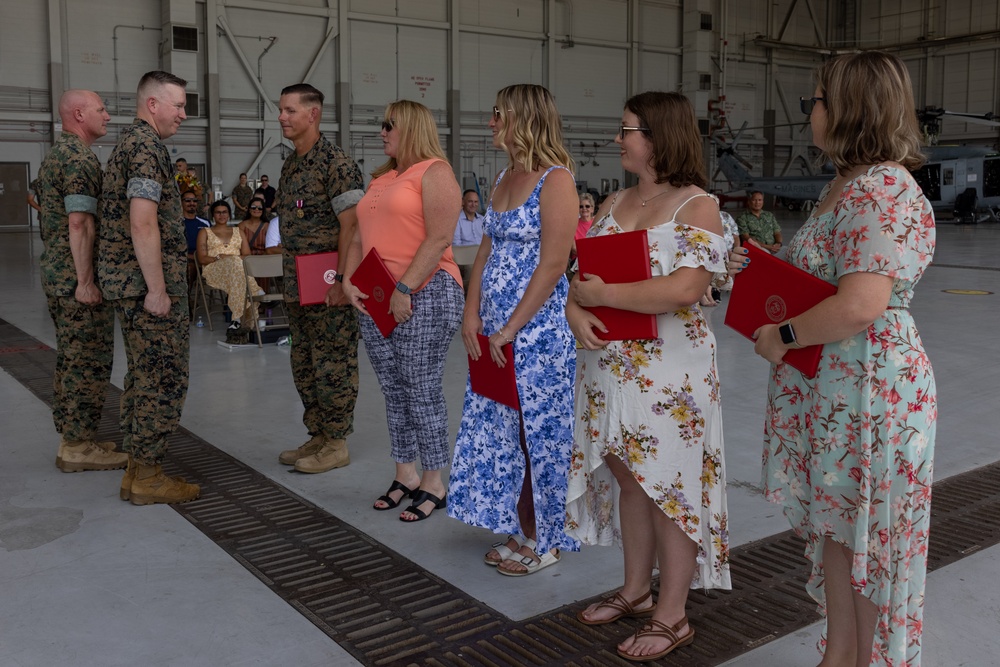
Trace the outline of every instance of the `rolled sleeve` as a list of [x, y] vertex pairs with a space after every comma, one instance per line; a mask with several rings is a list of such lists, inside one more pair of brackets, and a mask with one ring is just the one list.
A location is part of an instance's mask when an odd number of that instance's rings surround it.
[[96, 215], [97, 207], [97, 198], [89, 196], [76, 194], [78, 195], [69, 195], [64, 198], [64, 206], [67, 213], [81, 212]]
[[332, 206], [334, 213], [338, 215], [345, 210], [355, 206], [359, 203], [364, 194], [363, 190], [357, 189], [353, 189], [339, 195], [332, 200]]
[[129, 180], [126, 191], [126, 195], [128, 199], [137, 198], [145, 199], [159, 203], [162, 195], [162, 187], [158, 182], [152, 179], [134, 177]]
[[265, 247], [267, 248], [276, 247], [282, 245], [281, 242], [279, 227], [279, 218], [275, 218], [270, 221], [265, 237]]

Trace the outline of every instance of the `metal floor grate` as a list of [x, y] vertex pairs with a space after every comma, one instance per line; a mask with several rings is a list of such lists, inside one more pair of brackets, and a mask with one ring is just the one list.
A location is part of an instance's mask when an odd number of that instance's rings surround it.
[[[614, 645], [637, 626], [638, 621], [620, 621], [604, 626], [585, 626], [574, 617], [585, 601], [520, 622], [513, 621], [182, 428], [170, 440], [169, 474], [180, 474], [202, 485], [202, 498], [174, 509], [363, 664], [438, 667], [515, 667], [535, 665], [599, 666], [632, 664], [616, 655]], [[652, 664], [703, 667], [719, 664], [818, 620], [814, 603], [803, 590], [809, 567], [803, 556], [803, 542], [788, 531], [732, 550], [733, 591], [690, 591], [688, 610], [699, 636], [695, 642]], [[933, 570], [1000, 541], [1000, 464], [993, 464], [934, 485], [929, 567]], [[51, 400], [54, 351], [0, 319], [0, 366], [48, 405]], [[110, 387], [100, 435], [120, 442], [117, 426], [119, 389]]]

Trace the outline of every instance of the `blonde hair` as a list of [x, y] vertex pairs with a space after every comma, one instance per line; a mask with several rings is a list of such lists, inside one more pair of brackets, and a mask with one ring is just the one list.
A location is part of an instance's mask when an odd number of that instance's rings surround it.
[[564, 166], [572, 171], [574, 167], [573, 160], [563, 144], [561, 121], [553, 96], [546, 88], [533, 84], [515, 84], [497, 92], [497, 105], [504, 123], [502, 130], [498, 135], [501, 147], [507, 152], [513, 162], [512, 167], [519, 167], [527, 171], [554, 166]]
[[579, 198], [581, 202], [585, 201], [589, 202], [593, 206], [597, 206], [594, 197], [589, 192], [585, 192], [580, 194]]
[[392, 124], [398, 135], [397, 157], [391, 157], [372, 172], [372, 177], [377, 178], [386, 173], [397, 168], [400, 163], [410, 165], [425, 160], [435, 158], [447, 161], [439, 140], [437, 126], [429, 109], [420, 103], [408, 100], [398, 100], [387, 105], [383, 118]]
[[911, 81], [905, 64], [897, 57], [883, 52], [870, 51], [862, 53], [839, 56], [828, 61], [817, 69], [816, 78], [824, 100], [827, 117], [824, 154], [841, 173], [854, 167], [888, 161], [897, 161], [909, 170], [920, 167], [926, 159], [920, 148], [920, 133], [916, 115]]

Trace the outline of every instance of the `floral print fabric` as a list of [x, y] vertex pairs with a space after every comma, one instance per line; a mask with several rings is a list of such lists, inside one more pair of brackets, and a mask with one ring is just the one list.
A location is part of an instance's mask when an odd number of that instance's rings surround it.
[[[553, 292], [532, 319], [518, 333], [514, 342], [514, 361], [521, 413], [474, 393], [467, 382], [462, 418], [450, 473], [448, 514], [466, 523], [502, 533], [523, 533], [518, 520], [516, 506], [524, 478], [525, 462], [520, 443], [520, 425], [522, 420], [530, 465], [537, 530], [538, 555], [552, 548], [579, 550], [579, 544], [565, 534], [565, 504], [567, 479], [573, 436], [573, 390], [576, 357], [575, 342], [563, 312], [569, 284], [562, 276]], [[545, 179], [555, 166], [544, 173], [524, 205], [506, 212], [495, 212], [490, 202], [483, 229], [491, 241], [491, 251], [483, 271], [480, 310], [484, 333], [489, 336], [505, 324], [522, 297], [540, 258], [541, 228], [539, 197]]]
[[[714, 336], [697, 303], [689, 307], [657, 315], [658, 339], [615, 341], [596, 351], [580, 350], [575, 403], [575, 441], [567, 502], [567, 527], [569, 534], [587, 544], [608, 545], [622, 542], [617, 508], [618, 486], [603, 457], [613, 454], [626, 465], [649, 496], [698, 546], [697, 567], [691, 588], [730, 588], [729, 544], [721, 406]], [[672, 220], [647, 230], [652, 276], [667, 275], [680, 267], [703, 267], [712, 272], [725, 272], [726, 243], [723, 237]], [[612, 212], [596, 222], [587, 236], [621, 233]]]
[[832, 283], [852, 272], [877, 273], [894, 279], [888, 308], [868, 329], [846, 340], [825, 344], [818, 375], [810, 381], [785, 363], [773, 367], [768, 393], [762, 485], [769, 500], [781, 504], [795, 531], [806, 540], [812, 571], [807, 588], [825, 614], [823, 583], [823, 537], [828, 535], [853, 550], [852, 577], [854, 588], [878, 606], [879, 614], [871, 664], [895, 667], [919, 665], [937, 403], [934, 376], [908, 308], [914, 287], [934, 254], [935, 228], [932, 208], [908, 171], [879, 164], [848, 184], [832, 213], [811, 216], [788, 246], [788, 261]]

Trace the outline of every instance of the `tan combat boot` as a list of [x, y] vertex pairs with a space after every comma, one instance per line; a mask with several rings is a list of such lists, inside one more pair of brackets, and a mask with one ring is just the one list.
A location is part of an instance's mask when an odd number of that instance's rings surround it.
[[200, 486], [193, 484], [189, 484], [176, 477], [169, 477], [164, 474], [160, 465], [147, 465], [133, 460], [134, 476], [132, 480], [130, 491], [130, 501], [135, 505], [145, 505], [157, 503], [164, 503], [169, 504], [182, 503], [197, 499], [200, 494]]
[[337, 468], [347, 466], [350, 462], [346, 439], [330, 439], [319, 451], [312, 455], [295, 461], [295, 470], [305, 473], [320, 473]]
[[120, 487], [120, 499], [127, 502], [130, 498], [132, 481], [133, 481], [135, 474], [135, 460], [129, 455], [125, 474], [123, 476]]
[[310, 440], [296, 449], [282, 451], [279, 455], [279, 463], [286, 465], [294, 465], [298, 460], [315, 454], [323, 447], [326, 442], [325, 436], [322, 434], [312, 436]]
[[125, 468], [128, 462], [128, 454], [114, 451], [114, 442], [97, 442], [89, 440], [68, 441], [64, 439], [60, 444], [56, 462], [57, 467], [64, 472], [74, 472], [96, 470], [115, 470]]

